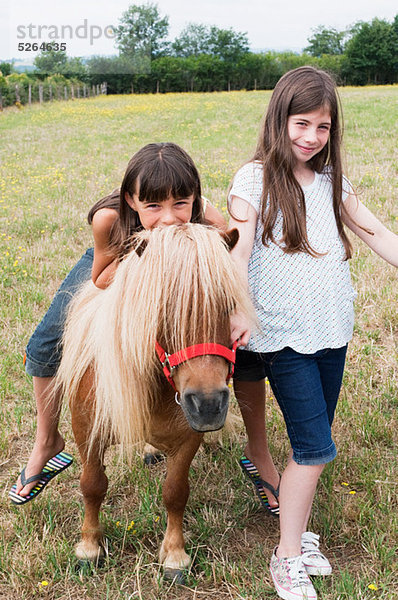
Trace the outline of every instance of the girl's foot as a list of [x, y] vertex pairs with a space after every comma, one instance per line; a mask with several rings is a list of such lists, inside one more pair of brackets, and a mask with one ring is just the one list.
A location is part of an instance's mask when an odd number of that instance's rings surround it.
[[[247, 444], [245, 451], [245, 455], [253, 464], [256, 467], [261, 479], [271, 485], [275, 490], [279, 490], [280, 480], [280, 476], [271, 459], [270, 465], [263, 456], [252, 454]], [[278, 500], [269, 488], [263, 487], [264, 493], [266, 494], [270, 508], [279, 508]]]
[[[55, 438], [53, 441], [46, 443], [40, 443], [36, 441], [25, 469], [25, 477], [27, 479], [42, 472], [43, 468], [49, 460], [64, 449], [65, 444], [63, 438], [58, 431]], [[33, 488], [37, 485], [37, 481], [29, 483], [23, 486], [21, 481], [21, 477], [19, 475], [16, 487], [16, 493], [24, 497], [28, 495]]]
[[282, 558], [278, 558], [275, 549], [271, 559], [270, 568], [271, 575], [277, 592], [280, 598], [287, 600], [317, 600], [317, 595], [315, 590], [303, 564], [302, 556], [298, 556]]
[[326, 557], [319, 551], [319, 538], [320, 536], [312, 532], [306, 531], [301, 535], [301, 554], [306, 571], [310, 575], [318, 575], [323, 576], [332, 574], [332, 566]]

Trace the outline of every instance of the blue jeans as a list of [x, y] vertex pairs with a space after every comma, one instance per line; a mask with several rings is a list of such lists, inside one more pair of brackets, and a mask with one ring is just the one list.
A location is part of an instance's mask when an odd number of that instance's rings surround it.
[[51, 377], [55, 375], [61, 359], [62, 350], [61, 346], [63, 331], [69, 303], [81, 285], [90, 279], [94, 254], [93, 248], [89, 248], [67, 276], [56, 293], [48, 310], [31, 337], [26, 348], [26, 359], [25, 368], [28, 375], [40, 377]]
[[267, 376], [276, 399], [283, 414], [293, 453], [295, 463], [307, 465], [322, 464], [332, 461], [337, 454], [335, 445], [331, 436], [331, 427], [342, 382], [347, 346], [336, 349], [324, 349], [312, 354], [301, 354], [288, 347], [275, 352], [259, 353], [242, 350], [237, 350], [235, 373], [233, 377], [240, 381], [257, 381]]

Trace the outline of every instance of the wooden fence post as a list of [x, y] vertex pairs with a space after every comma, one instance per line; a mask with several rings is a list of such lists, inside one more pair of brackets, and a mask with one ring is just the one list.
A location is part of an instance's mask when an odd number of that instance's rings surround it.
[[3, 98], [0, 90], [0, 111], [4, 110], [3, 109]]
[[43, 102], [43, 85], [40, 84], [39, 87], [39, 101], [41, 105]]
[[19, 92], [19, 85], [17, 84], [15, 84], [15, 88], [16, 102], [21, 102], [21, 100]]
[[72, 83], [71, 88], [71, 99], [74, 100], [75, 98], [74, 91], [74, 87]]
[[31, 105], [32, 101], [32, 86], [33, 85], [29, 84], [28, 89], [28, 104]]
[[68, 87], [64, 86], [64, 99], [67, 100], [68, 100], [68, 95], [67, 88]]
[[53, 93], [52, 86], [50, 83], [49, 90], [49, 101], [51, 102], [53, 99]]

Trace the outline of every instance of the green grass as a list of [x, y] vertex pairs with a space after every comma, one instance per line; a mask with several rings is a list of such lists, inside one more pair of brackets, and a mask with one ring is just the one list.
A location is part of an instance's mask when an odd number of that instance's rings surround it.
[[[22, 370], [22, 356], [27, 340], [46, 309], [60, 281], [91, 242], [91, 232], [85, 221], [87, 210], [99, 198], [120, 184], [128, 160], [138, 148], [151, 141], [176, 141], [192, 155], [201, 173], [204, 193], [224, 212], [226, 191], [233, 174], [253, 150], [261, 117], [271, 94], [267, 92], [234, 92], [230, 93], [103, 97], [8, 110], [0, 114], [0, 318], [2, 323], [0, 382], [0, 598], [24, 600], [33, 598], [170, 599], [263, 599], [275, 597], [268, 570], [269, 557], [278, 539], [279, 523], [265, 517], [249, 484], [243, 479], [237, 463], [245, 432], [220, 447], [206, 447], [196, 456], [191, 469], [191, 494], [185, 516], [186, 547], [196, 560], [189, 576], [189, 588], [173, 587], [162, 580], [158, 560], [158, 550], [166, 523], [160, 494], [165, 465], [145, 470], [138, 457], [130, 471], [118, 462], [117, 447], [108, 453], [107, 470], [111, 485], [101, 514], [110, 549], [104, 568], [89, 575], [76, 574], [73, 547], [78, 540], [82, 517], [78, 458], [72, 467], [53, 482], [37, 501], [18, 509], [9, 505], [7, 493], [29, 454], [34, 439], [35, 413], [31, 382]], [[355, 253], [351, 265], [358, 296], [356, 303], [357, 318], [334, 429], [339, 455], [323, 474], [314, 505], [312, 527], [322, 534], [323, 545], [334, 566], [334, 576], [315, 583], [319, 596], [327, 600], [393, 598], [397, 583], [397, 486], [396, 463], [397, 431], [397, 272], [354, 239]], [[362, 201], [390, 228], [398, 232], [397, 87], [341, 89], [345, 117], [347, 174], [358, 189]], [[284, 423], [272, 397], [267, 406], [270, 444], [278, 469], [283, 469], [288, 449]], [[69, 450], [77, 457], [66, 408], [61, 426]]]

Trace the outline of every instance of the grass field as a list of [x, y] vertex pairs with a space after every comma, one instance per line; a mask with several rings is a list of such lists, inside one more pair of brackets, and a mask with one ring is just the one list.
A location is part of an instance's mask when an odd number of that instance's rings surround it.
[[[266, 518], [237, 464], [245, 433], [219, 447], [205, 446], [192, 463], [191, 494], [185, 517], [186, 544], [195, 561], [188, 587], [173, 587], [162, 581], [156, 553], [166, 524], [160, 494], [165, 465], [145, 469], [138, 458], [130, 471], [118, 462], [117, 448], [108, 453], [107, 472], [111, 483], [102, 513], [110, 552], [105, 567], [88, 577], [76, 573], [73, 547], [78, 538], [82, 517], [78, 459], [66, 409], [60, 425], [70, 451], [77, 457], [74, 466], [50, 484], [39, 500], [17, 509], [8, 502], [8, 491], [28, 457], [34, 439], [35, 413], [31, 382], [22, 369], [22, 356], [27, 340], [46, 309], [59, 283], [92, 240], [85, 216], [92, 203], [120, 184], [129, 157], [149, 141], [176, 141], [192, 155], [201, 173], [204, 193], [224, 212], [226, 191], [234, 171], [252, 154], [259, 123], [271, 93], [267, 92], [234, 92], [230, 93], [101, 97], [0, 112], [0, 274], [1, 363], [0, 382], [0, 599], [25, 600], [33, 598], [60, 599], [234, 599], [257, 600], [276, 597], [268, 570], [269, 558], [278, 539], [278, 521]], [[355, 254], [350, 266], [357, 291], [356, 322], [334, 429], [339, 455], [327, 468], [321, 479], [313, 510], [312, 529], [321, 533], [324, 547], [333, 564], [334, 576], [315, 582], [320, 598], [327, 600], [350, 599], [391, 599], [398, 596], [397, 523], [397, 473], [396, 469], [398, 372], [397, 367], [397, 272], [355, 239]], [[346, 172], [365, 203], [389, 227], [398, 233], [397, 87], [341, 89], [345, 120]], [[274, 399], [269, 398], [267, 412], [270, 445], [278, 468], [282, 470], [289, 450], [284, 425]]]

